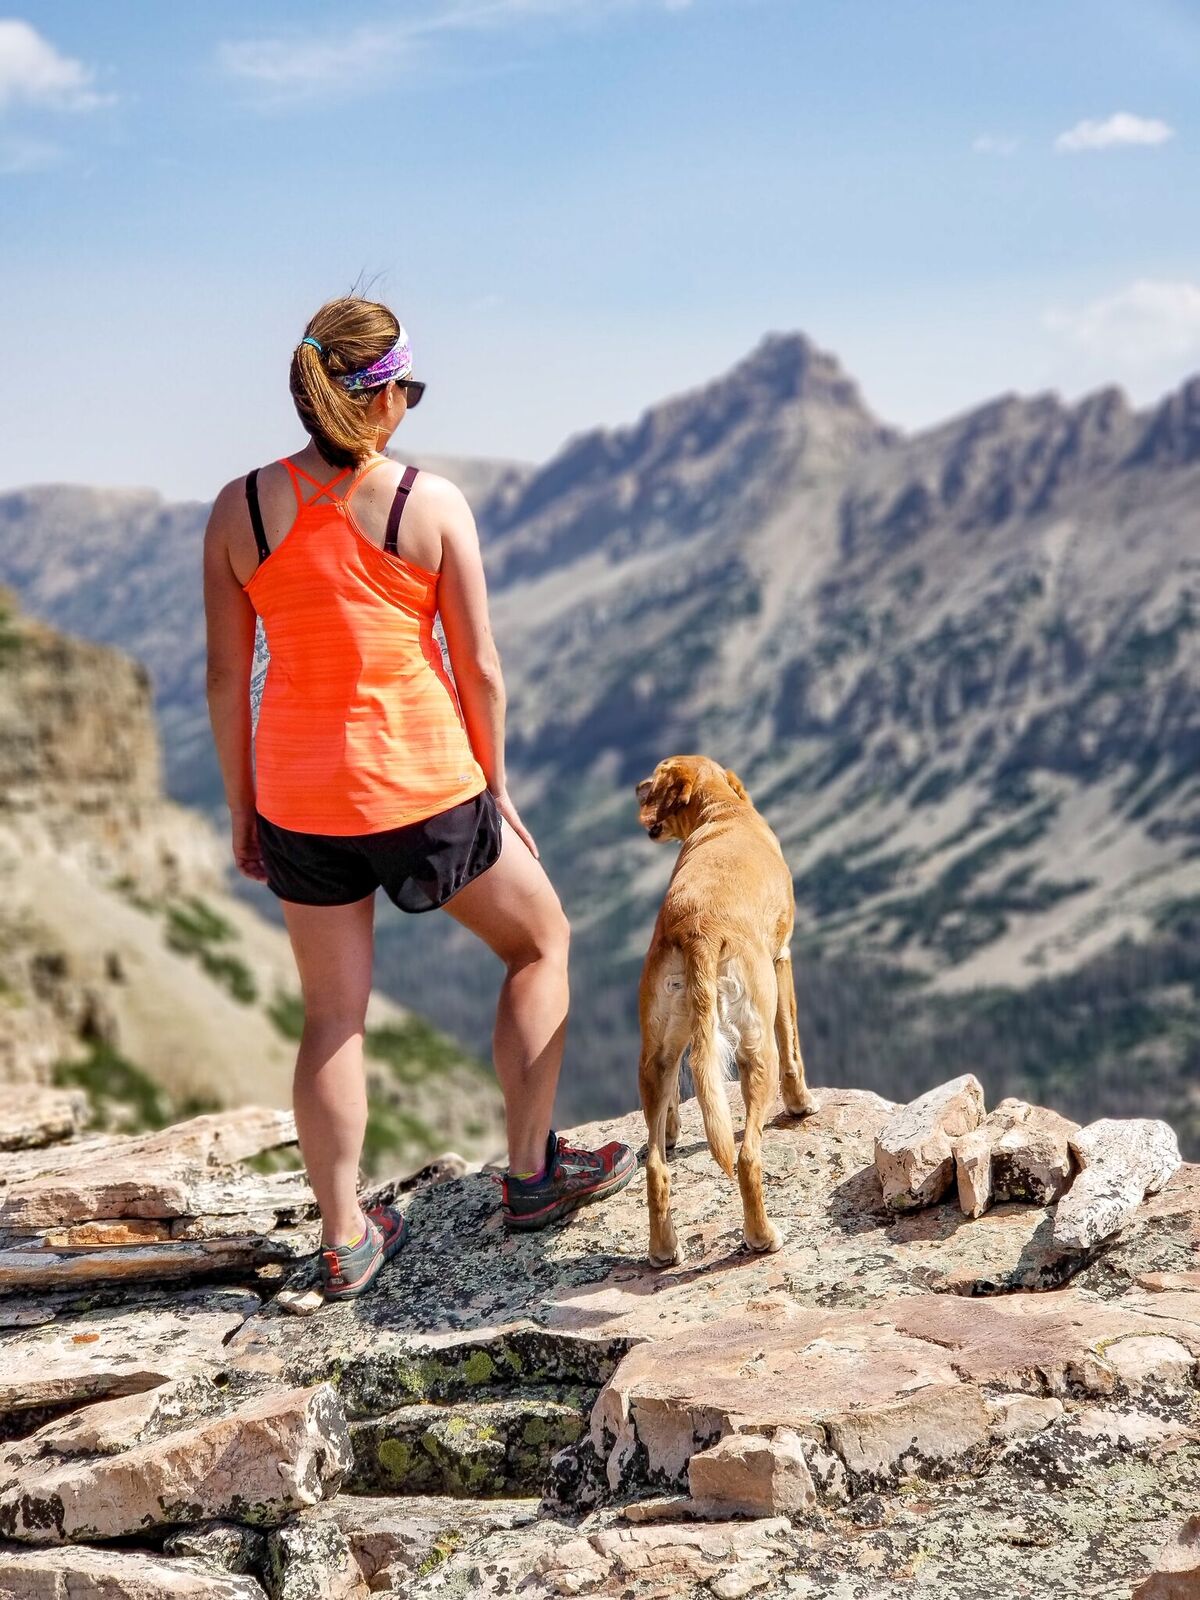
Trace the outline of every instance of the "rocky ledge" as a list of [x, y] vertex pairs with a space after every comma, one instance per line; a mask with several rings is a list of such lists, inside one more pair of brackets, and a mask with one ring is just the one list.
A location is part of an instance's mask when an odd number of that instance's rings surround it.
[[[972, 1079], [902, 1108], [855, 1090], [817, 1090], [815, 1114], [770, 1125], [762, 1152], [770, 1213], [786, 1234], [779, 1253], [753, 1256], [741, 1247], [738, 1195], [709, 1157], [695, 1103], [685, 1101], [672, 1185], [682, 1260], [666, 1272], [649, 1267], [641, 1183], [553, 1231], [511, 1238], [500, 1227], [494, 1176], [453, 1161], [385, 1189], [407, 1209], [412, 1238], [369, 1297], [300, 1317], [313, 1269], [298, 1247], [313, 1217], [297, 1179], [256, 1175], [245, 1158], [293, 1135], [277, 1112], [195, 1119], [147, 1142], [70, 1138], [70, 1107], [47, 1106], [44, 1150], [28, 1109], [0, 1163], [0, 1218], [14, 1262], [0, 1304], [0, 1596], [310, 1600], [371, 1595], [791, 1595], [826, 1600], [1076, 1595], [1149, 1599], [1200, 1594], [1200, 1167], [1176, 1165], [1155, 1124], [1077, 1130], [1039, 1108], [985, 1108]], [[580, 1141], [643, 1140], [639, 1115], [578, 1130]], [[1114, 1232], [1059, 1225], [1075, 1190]], [[1114, 1176], [1122, 1148], [1138, 1171], [1122, 1188]], [[172, 1262], [171, 1249], [203, 1240], [210, 1249]]]

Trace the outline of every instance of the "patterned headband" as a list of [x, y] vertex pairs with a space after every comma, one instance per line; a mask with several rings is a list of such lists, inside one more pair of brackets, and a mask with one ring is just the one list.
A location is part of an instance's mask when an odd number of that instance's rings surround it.
[[337, 381], [349, 392], [355, 392], [382, 384], [392, 379], [406, 377], [412, 372], [412, 355], [407, 333], [401, 326], [398, 338], [392, 348], [370, 366], [359, 371], [337, 377]]

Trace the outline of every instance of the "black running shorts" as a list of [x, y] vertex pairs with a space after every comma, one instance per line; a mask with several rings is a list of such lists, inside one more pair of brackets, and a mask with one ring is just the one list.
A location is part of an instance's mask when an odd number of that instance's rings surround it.
[[497, 860], [501, 847], [501, 820], [493, 795], [485, 788], [478, 795], [423, 820], [386, 830], [354, 835], [332, 835], [295, 831], [277, 825], [256, 812], [260, 848], [269, 887], [280, 899], [301, 904], [334, 906], [351, 903], [371, 895], [380, 886], [401, 910], [417, 913], [437, 908]]

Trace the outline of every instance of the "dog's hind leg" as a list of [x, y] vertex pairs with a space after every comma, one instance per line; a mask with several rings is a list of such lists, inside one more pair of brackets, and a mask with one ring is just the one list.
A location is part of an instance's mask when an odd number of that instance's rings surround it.
[[775, 1021], [775, 1034], [780, 1064], [782, 1096], [785, 1108], [793, 1116], [808, 1115], [817, 1108], [817, 1102], [807, 1086], [799, 1039], [794, 975], [789, 951], [786, 946], [774, 960], [777, 994]]
[[678, 1140], [680, 1125], [680, 1065], [677, 1061], [673, 1077], [673, 1083], [666, 1116], [665, 1131], [665, 1150], [669, 1153], [674, 1150]]
[[761, 1139], [764, 1120], [773, 1108], [779, 1084], [779, 1054], [773, 1025], [776, 987], [769, 963], [765, 957], [746, 973], [748, 1003], [741, 1021], [737, 1061], [745, 1108], [746, 1121], [736, 1169], [744, 1212], [743, 1235], [748, 1246], [754, 1251], [776, 1251], [783, 1242], [781, 1233], [766, 1215], [762, 1184]]
[[670, 1173], [666, 1158], [668, 1120], [673, 1104], [677, 1104], [679, 1063], [683, 1045], [666, 1039], [644, 1043], [639, 1069], [639, 1085], [647, 1129], [646, 1181], [649, 1218], [649, 1255], [653, 1265], [672, 1266], [679, 1257], [678, 1241], [670, 1210]]

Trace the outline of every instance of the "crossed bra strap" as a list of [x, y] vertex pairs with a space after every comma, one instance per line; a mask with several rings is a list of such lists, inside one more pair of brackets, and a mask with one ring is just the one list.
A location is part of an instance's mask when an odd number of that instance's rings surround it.
[[[406, 501], [419, 469], [410, 465], [405, 468], [390, 509], [387, 524], [384, 551], [397, 556], [397, 532]], [[245, 485], [246, 498], [260, 562], [272, 553], [266, 539], [259, 501], [257, 483], [259, 468], [254, 468], [247, 475]], [[307, 477], [303, 472], [284, 457], [284, 463], [291, 472]], [[345, 476], [345, 471], [328, 485], [317, 487], [324, 493]], [[367, 468], [368, 472], [382, 461], [375, 461]], [[313, 502], [301, 501], [302, 506]], [[364, 471], [358, 480], [367, 475]], [[356, 482], [350, 492], [358, 486]]]
[[389, 554], [397, 555], [397, 536], [400, 520], [410, 491], [419, 469], [414, 466], [408, 465], [403, 473], [389, 512], [383, 549]]

